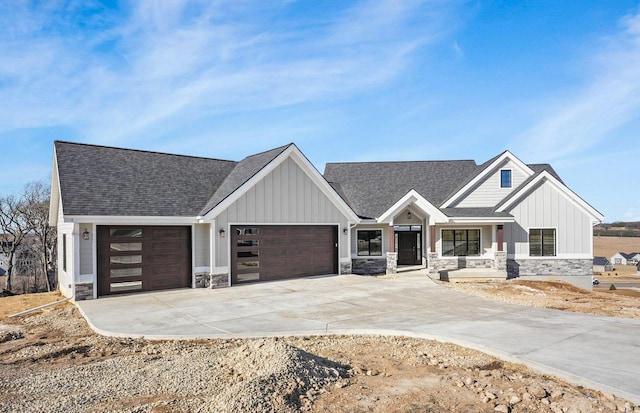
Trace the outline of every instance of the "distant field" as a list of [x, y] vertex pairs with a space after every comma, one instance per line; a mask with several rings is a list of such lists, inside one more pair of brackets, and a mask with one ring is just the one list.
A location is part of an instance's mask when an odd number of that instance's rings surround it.
[[603, 256], [610, 259], [616, 252], [624, 252], [628, 253], [633, 252], [640, 252], [640, 237], [614, 237], [594, 236], [594, 256]]

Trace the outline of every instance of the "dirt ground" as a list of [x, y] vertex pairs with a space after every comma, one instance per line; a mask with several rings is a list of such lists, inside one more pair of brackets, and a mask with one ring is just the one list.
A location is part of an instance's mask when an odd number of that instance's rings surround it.
[[[440, 282], [441, 285], [488, 299], [513, 304], [599, 315], [618, 317], [640, 319], [640, 291], [629, 289], [618, 289], [613, 291], [606, 288], [596, 288], [592, 291], [583, 290], [567, 283], [534, 281], [513, 280], [489, 283], [452, 283]], [[598, 277], [603, 282], [611, 280], [617, 282], [624, 280], [631, 280], [638, 281], [639, 277]]]
[[[61, 298], [56, 292], [0, 298], [0, 411], [78, 411], [167, 412], [171, 411], [346, 412], [543, 412], [640, 411], [640, 407], [611, 395], [572, 385], [552, 377], [537, 374], [522, 366], [504, 362], [486, 354], [446, 343], [397, 337], [363, 336], [328, 336], [254, 340], [151, 341], [102, 337], [92, 333], [72, 303], [64, 303], [21, 317], [8, 319], [7, 315]], [[509, 296], [517, 292], [527, 298], [554, 297], [559, 300], [593, 300], [593, 307], [603, 304], [601, 298], [633, 300], [624, 304], [638, 306], [638, 299], [603, 293], [591, 293], [550, 284], [542, 288], [514, 283], [500, 295]], [[623, 316], [634, 313], [617, 313], [611, 310], [614, 315]], [[492, 290], [486, 284], [481, 290]]]
[[624, 252], [628, 253], [635, 252], [640, 252], [640, 237], [616, 237], [594, 236], [593, 239], [594, 256], [603, 256], [610, 259], [616, 252]]

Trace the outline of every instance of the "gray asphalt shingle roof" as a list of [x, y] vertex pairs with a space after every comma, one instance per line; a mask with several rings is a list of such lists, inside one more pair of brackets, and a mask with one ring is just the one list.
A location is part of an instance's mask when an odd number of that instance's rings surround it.
[[436, 206], [440, 205], [455, 188], [477, 167], [475, 162], [471, 160], [461, 160], [459, 161], [424, 161], [400, 162], [333, 163], [328, 163], [325, 168], [324, 176], [359, 216], [366, 218], [377, 218], [396, 202], [413, 189]]
[[274, 149], [257, 154], [249, 156], [240, 161], [226, 178], [202, 210], [200, 215], [204, 215], [230, 195], [262, 169], [285, 150], [293, 144], [289, 144]]
[[605, 257], [602, 257], [598, 256], [593, 258], [593, 265], [597, 265], [601, 266], [610, 265], [610, 261]]
[[197, 216], [210, 198], [236, 166], [236, 162], [153, 152], [56, 141], [55, 144], [64, 214], [69, 215], [144, 216]]

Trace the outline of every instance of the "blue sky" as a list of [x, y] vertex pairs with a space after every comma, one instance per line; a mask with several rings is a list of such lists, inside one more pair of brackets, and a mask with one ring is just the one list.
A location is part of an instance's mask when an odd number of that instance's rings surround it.
[[449, 1], [267, 1], [148, 1], [114, 2], [21, 0], [0, 2], [0, 149], [3, 165], [0, 195], [19, 191], [27, 181], [50, 178], [53, 139], [238, 160], [249, 154], [294, 141], [322, 173], [326, 161], [473, 159], [481, 163], [508, 148], [526, 163], [551, 163], [569, 186], [606, 216], [605, 220], [640, 220], [639, 172], [640, 148], [640, 2], [623, 0]]

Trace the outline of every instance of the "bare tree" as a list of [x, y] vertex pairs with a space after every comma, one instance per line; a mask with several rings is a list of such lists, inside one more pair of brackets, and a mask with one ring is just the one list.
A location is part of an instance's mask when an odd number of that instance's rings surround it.
[[56, 246], [56, 228], [49, 225], [49, 215], [50, 187], [40, 180], [26, 185], [23, 196], [25, 204], [25, 220], [32, 232], [34, 239], [32, 250], [42, 273], [45, 277], [47, 291], [51, 291], [51, 281], [48, 275], [49, 266], [53, 261], [54, 253]]
[[56, 237], [55, 228], [49, 226], [48, 215], [50, 192], [49, 186], [40, 181], [27, 184], [24, 191], [19, 197], [12, 195], [0, 198], [0, 231], [4, 235], [0, 247], [7, 257], [7, 272], [6, 289], [10, 291], [13, 289], [13, 278], [15, 274], [26, 275], [33, 275], [35, 288], [38, 288], [38, 274], [45, 274], [47, 291], [51, 291], [51, 281], [48, 276], [49, 265], [53, 262], [56, 245]]
[[14, 271], [14, 265], [17, 252], [24, 242], [31, 229], [30, 224], [25, 218], [25, 206], [23, 200], [13, 195], [4, 197], [0, 197], [0, 229], [3, 234], [3, 238], [0, 247], [7, 258], [6, 285], [6, 289], [11, 291], [13, 287], [12, 282]]

